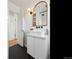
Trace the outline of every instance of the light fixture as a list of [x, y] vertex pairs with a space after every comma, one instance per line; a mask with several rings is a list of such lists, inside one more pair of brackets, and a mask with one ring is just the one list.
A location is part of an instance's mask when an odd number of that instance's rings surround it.
[[33, 14], [32, 9], [28, 8], [27, 10], [28, 14], [32, 15]]

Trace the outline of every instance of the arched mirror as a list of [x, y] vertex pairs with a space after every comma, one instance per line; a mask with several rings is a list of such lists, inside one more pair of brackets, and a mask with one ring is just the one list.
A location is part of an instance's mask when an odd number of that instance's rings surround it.
[[38, 2], [34, 7], [33, 10], [33, 26], [47, 26], [47, 11], [48, 7], [47, 9], [48, 5], [47, 7], [47, 2], [43, 1]]

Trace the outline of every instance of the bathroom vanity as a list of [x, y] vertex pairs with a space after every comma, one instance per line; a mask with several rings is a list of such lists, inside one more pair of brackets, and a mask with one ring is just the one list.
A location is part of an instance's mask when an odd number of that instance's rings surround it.
[[27, 38], [26, 42], [27, 41], [26, 45], [27, 49], [27, 53], [28, 53], [36, 59], [46, 59], [47, 57], [47, 47], [48, 49], [47, 42], [48, 44], [47, 39], [47, 35], [40, 35], [36, 34], [38, 35], [32, 33], [28, 33], [27, 36], [26, 40]]

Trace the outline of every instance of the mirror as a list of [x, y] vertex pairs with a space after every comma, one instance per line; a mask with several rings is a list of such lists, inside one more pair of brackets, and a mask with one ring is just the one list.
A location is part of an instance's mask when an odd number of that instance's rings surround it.
[[41, 1], [37, 3], [33, 9], [33, 26], [47, 26], [47, 2], [43, 1]]

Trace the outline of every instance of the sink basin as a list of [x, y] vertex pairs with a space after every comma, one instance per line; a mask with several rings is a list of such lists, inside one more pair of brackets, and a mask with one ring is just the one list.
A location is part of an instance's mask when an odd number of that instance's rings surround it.
[[40, 35], [45, 35], [45, 31], [43, 30], [32, 30], [34, 31], [30, 31], [29, 34], [33, 35], [37, 35], [42, 36]]
[[39, 31], [31, 31], [30, 34], [39, 35], [43, 35], [43, 32]]
[[48, 34], [45, 33], [47, 32], [43, 29], [41, 30], [32, 30], [27, 32], [27, 36], [36, 37], [43, 38], [47, 38]]

